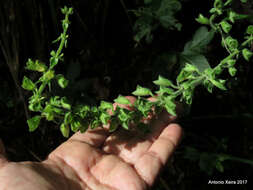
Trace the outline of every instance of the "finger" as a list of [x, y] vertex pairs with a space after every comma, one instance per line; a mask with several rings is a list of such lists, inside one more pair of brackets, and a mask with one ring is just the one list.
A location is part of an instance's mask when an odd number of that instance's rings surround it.
[[131, 131], [131, 132], [124, 130], [119, 130], [113, 134], [108, 138], [106, 140], [104, 144], [103, 149], [105, 152], [117, 155], [122, 158], [125, 162], [132, 164], [135, 164], [138, 159], [148, 150], [161, 133], [161, 132], [171, 121], [175, 119], [175, 116], [171, 117], [166, 111], [161, 112], [158, 116], [151, 116], [152, 120], [149, 123], [150, 128], [150, 132], [149, 133], [145, 135], [139, 131]]
[[0, 168], [3, 167], [4, 163], [8, 162], [7, 161], [6, 157], [5, 156], [5, 149], [1, 139], [0, 140]]
[[[72, 136], [69, 140], [72, 140], [86, 143], [97, 148], [101, 147], [104, 143], [107, 137], [110, 135], [109, 130], [109, 125], [104, 125], [104, 126], [99, 128], [93, 129], [89, 129], [84, 133], [77, 132], [77, 133]], [[131, 107], [127, 105], [123, 105], [116, 103], [114, 104], [114, 108], [115, 110], [118, 105], [127, 109], [131, 109]], [[129, 99], [130, 103], [133, 104], [135, 100], [135, 98], [131, 96], [126, 96], [127, 99]]]
[[181, 127], [176, 124], [170, 124], [165, 128], [157, 139], [145, 153], [139, 158], [134, 166], [139, 175], [140, 175], [147, 184], [151, 186], [154, 182], [154, 181], [160, 170], [166, 163], [169, 157], [171, 157], [171, 156], [179, 142], [182, 135], [182, 131]]

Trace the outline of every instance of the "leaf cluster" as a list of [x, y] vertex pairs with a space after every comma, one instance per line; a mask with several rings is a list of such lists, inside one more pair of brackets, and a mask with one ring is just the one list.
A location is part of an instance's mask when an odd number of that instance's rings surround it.
[[[67, 87], [68, 82], [62, 74], [56, 74], [54, 68], [63, 58], [62, 49], [67, 46], [67, 30], [70, 24], [69, 17], [72, 13], [72, 8], [63, 7], [62, 12], [66, 16], [62, 22], [63, 33], [53, 42], [60, 44], [56, 51], [51, 51], [51, 56], [48, 66], [38, 60], [32, 61], [30, 58], [27, 63], [26, 69], [41, 73], [41, 77], [35, 82], [25, 76], [23, 80], [22, 87], [27, 90], [32, 91], [33, 95], [29, 98], [29, 109], [40, 114], [28, 120], [29, 130], [33, 131], [38, 127], [41, 119], [44, 118], [49, 121], [53, 121], [59, 125], [63, 136], [68, 137], [71, 131], [75, 132], [79, 131], [84, 132], [89, 128], [93, 129], [97, 127], [102, 127], [109, 124], [111, 133], [121, 126], [128, 131], [130, 126], [134, 125], [143, 131], [148, 130], [149, 126], [143, 122], [143, 118], [147, 118], [150, 114], [157, 113], [164, 109], [172, 115], [176, 115], [176, 101], [184, 101], [188, 104], [192, 103], [195, 88], [199, 85], [204, 85], [210, 93], [215, 86], [222, 90], [226, 90], [225, 84], [225, 80], [218, 78], [224, 69], [227, 69], [232, 77], [236, 74], [235, 62], [242, 56], [245, 60], [249, 61], [253, 53], [248, 49], [253, 39], [253, 26], [247, 26], [245, 33], [245, 41], [240, 42], [229, 34], [228, 27], [225, 27], [225, 22], [229, 23], [232, 28], [239, 16], [230, 16], [236, 14], [229, 7], [231, 1], [214, 0], [214, 8], [210, 9], [211, 16], [208, 18], [201, 15], [196, 20], [201, 23], [210, 26], [210, 30], [206, 27], [200, 27], [195, 33], [190, 41], [186, 43], [183, 50], [180, 54], [181, 61], [183, 67], [176, 79], [175, 83], [161, 76], [153, 82], [159, 89], [154, 93], [149, 89], [138, 85], [136, 89], [132, 94], [138, 98], [133, 104], [126, 98], [120, 95], [113, 101], [115, 103], [133, 107], [131, 110], [118, 106], [114, 107], [113, 103], [102, 101], [99, 106], [78, 105], [74, 105], [65, 97], [57, 96], [53, 96], [49, 93], [52, 81], [56, 80], [59, 86], [63, 89]], [[137, 26], [141, 19], [147, 21], [150, 28], [154, 18], [159, 19], [159, 23], [168, 28], [176, 26], [177, 20], [174, 19], [174, 13], [180, 9], [181, 5], [177, 0], [165, 0], [157, 1], [147, 0], [145, 3], [147, 7], [139, 10], [136, 13], [140, 20], [135, 21]], [[229, 55], [222, 60], [212, 69], [205, 55], [206, 48], [213, 38], [215, 34], [220, 34], [222, 43], [228, 54]], [[138, 37], [137, 41], [147, 35], [151, 35], [151, 33], [144, 33]], [[155, 101], [149, 101], [145, 98], [151, 96]], [[171, 21], [166, 22], [162, 19], [167, 19]], [[215, 22], [218, 17], [223, 19], [218, 19], [217, 23]]]

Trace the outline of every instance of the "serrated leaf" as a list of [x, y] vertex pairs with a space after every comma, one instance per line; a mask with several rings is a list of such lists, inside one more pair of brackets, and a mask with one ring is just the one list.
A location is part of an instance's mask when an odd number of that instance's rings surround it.
[[31, 132], [35, 131], [38, 127], [41, 119], [41, 116], [35, 116], [27, 120], [27, 121], [29, 128], [30, 133]]
[[133, 92], [132, 93], [133, 95], [138, 96], [150, 96], [148, 95], [152, 96], [153, 95], [150, 89], [142, 87], [138, 85], [136, 90]]
[[120, 95], [115, 99], [114, 98], [114, 102], [117, 103], [127, 105], [131, 105], [130, 101], [125, 97]]
[[160, 75], [159, 74], [158, 80], [152, 82], [155, 84], [159, 86], [173, 86], [173, 83], [169, 80], [165, 78]]
[[208, 30], [206, 27], [202, 26], [196, 31], [193, 37], [193, 39], [185, 44], [184, 49], [182, 53], [182, 54], [186, 55], [199, 54], [204, 52], [206, 48], [206, 46], [210, 43], [214, 36], [215, 32], [212, 30], [208, 31]]
[[225, 38], [225, 42], [229, 49], [229, 50], [233, 52], [234, 51], [237, 49], [239, 44], [238, 45], [238, 41], [230, 36], [229, 36]]
[[25, 76], [24, 77], [22, 83], [22, 87], [27, 90], [31, 91], [32, 90], [36, 87], [34, 83], [31, 81], [33, 80], [31, 80]]

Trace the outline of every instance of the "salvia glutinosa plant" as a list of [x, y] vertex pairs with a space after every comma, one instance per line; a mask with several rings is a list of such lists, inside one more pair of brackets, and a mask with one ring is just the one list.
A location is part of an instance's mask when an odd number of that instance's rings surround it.
[[[126, 97], [120, 95], [113, 102], [134, 107], [130, 110], [117, 106], [115, 109], [112, 102], [101, 101], [99, 106], [75, 105], [70, 102], [67, 97], [56, 96], [50, 93], [51, 85], [53, 81], [57, 81], [58, 85], [63, 89], [67, 87], [69, 81], [61, 74], [55, 73], [55, 67], [59, 62], [63, 61], [63, 48], [67, 46], [68, 36], [67, 32], [70, 24], [69, 17], [73, 12], [72, 8], [65, 7], [61, 10], [65, 17], [62, 23], [63, 32], [53, 43], [59, 43], [58, 49], [50, 52], [51, 56], [48, 65], [36, 60], [27, 59], [26, 69], [42, 73], [41, 77], [35, 82], [25, 76], [22, 85], [23, 88], [32, 92], [32, 96], [29, 99], [29, 110], [37, 113], [37, 115], [27, 120], [30, 132], [36, 130], [42, 118], [54, 122], [60, 126], [60, 129], [64, 137], [69, 137], [70, 129], [74, 132], [85, 132], [89, 127], [92, 129], [109, 124], [111, 133], [121, 126], [128, 131], [130, 125], [135, 125], [140, 129], [144, 131], [148, 130], [148, 124], [144, 124], [143, 119], [153, 112], [157, 113], [164, 109], [172, 115], [176, 115], [176, 101], [185, 101], [188, 105], [192, 103], [194, 91], [197, 86], [202, 85], [210, 92], [216, 87], [222, 90], [226, 90], [226, 80], [219, 77], [224, 70], [228, 70], [231, 76], [235, 76], [237, 70], [235, 66], [238, 59], [243, 58], [248, 62], [253, 54], [251, 49], [253, 41], [253, 25], [248, 25], [243, 32], [245, 39], [237, 39], [230, 35], [231, 30], [238, 20], [248, 19], [249, 15], [244, 15], [236, 13], [232, 8], [233, 0], [215, 0], [213, 7], [209, 12], [209, 15], [200, 14], [196, 21], [204, 25], [197, 30], [193, 36], [192, 40], [186, 43], [183, 50], [180, 54], [180, 59], [183, 65], [182, 69], [178, 75], [175, 82], [161, 76], [153, 82], [158, 88], [157, 92], [153, 92], [149, 89], [138, 85], [136, 89], [132, 94], [138, 98], [132, 105]], [[136, 24], [137, 33], [136, 40], [139, 41], [145, 36], [149, 39], [153, 29], [149, 28], [149, 25], [153, 19], [158, 19], [161, 25], [168, 28], [173, 26], [180, 30], [180, 25], [174, 17], [174, 13], [182, 7], [178, 0], [162, 0], [159, 8], [153, 0], [146, 0], [145, 3], [147, 7], [136, 11], [140, 17]], [[224, 48], [224, 58], [217, 63], [215, 67], [211, 67], [205, 55], [206, 48], [215, 35], [219, 35], [221, 40], [221, 44]], [[155, 101], [149, 101], [145, 98], [149, 96], [154, 97]], [[170, 22], [165, 18], [172, 18]], [[149, 21], [143, 17], [147, 16]], [[177, 5], [177, 8], [172, 6]], [[144, 23], [145, 26], [140, 26]]]

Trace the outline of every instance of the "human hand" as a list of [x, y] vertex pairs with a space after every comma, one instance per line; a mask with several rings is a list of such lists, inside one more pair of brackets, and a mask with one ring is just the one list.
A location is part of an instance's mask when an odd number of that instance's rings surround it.
[[[88, 130], [85, 134], [77, 133], [51, 153], [46, 160], [40, 163], [36, 162], [24, 162], [16, 163], [7, 161], [4, 155], [4, 150], [0, 143], [0, 190], [53, 190], [57, 189], [66, 190], [143, 190], [151, 187], [160, 170], [165, 164], [167, 160], [172, 154], [180, 139], [182, 132], [181, 128], [176, 124], [170, 124], [173, 119], [166, 113], [162, 113], [155, 119], [150, 122], [152, 132], [146, 135], [141, 135], [121, 129], [111, 135], [106, 128], [99, 128], [92, 130]], [[131, 102], [134, 101], [133, 97], [128, 97]]]

